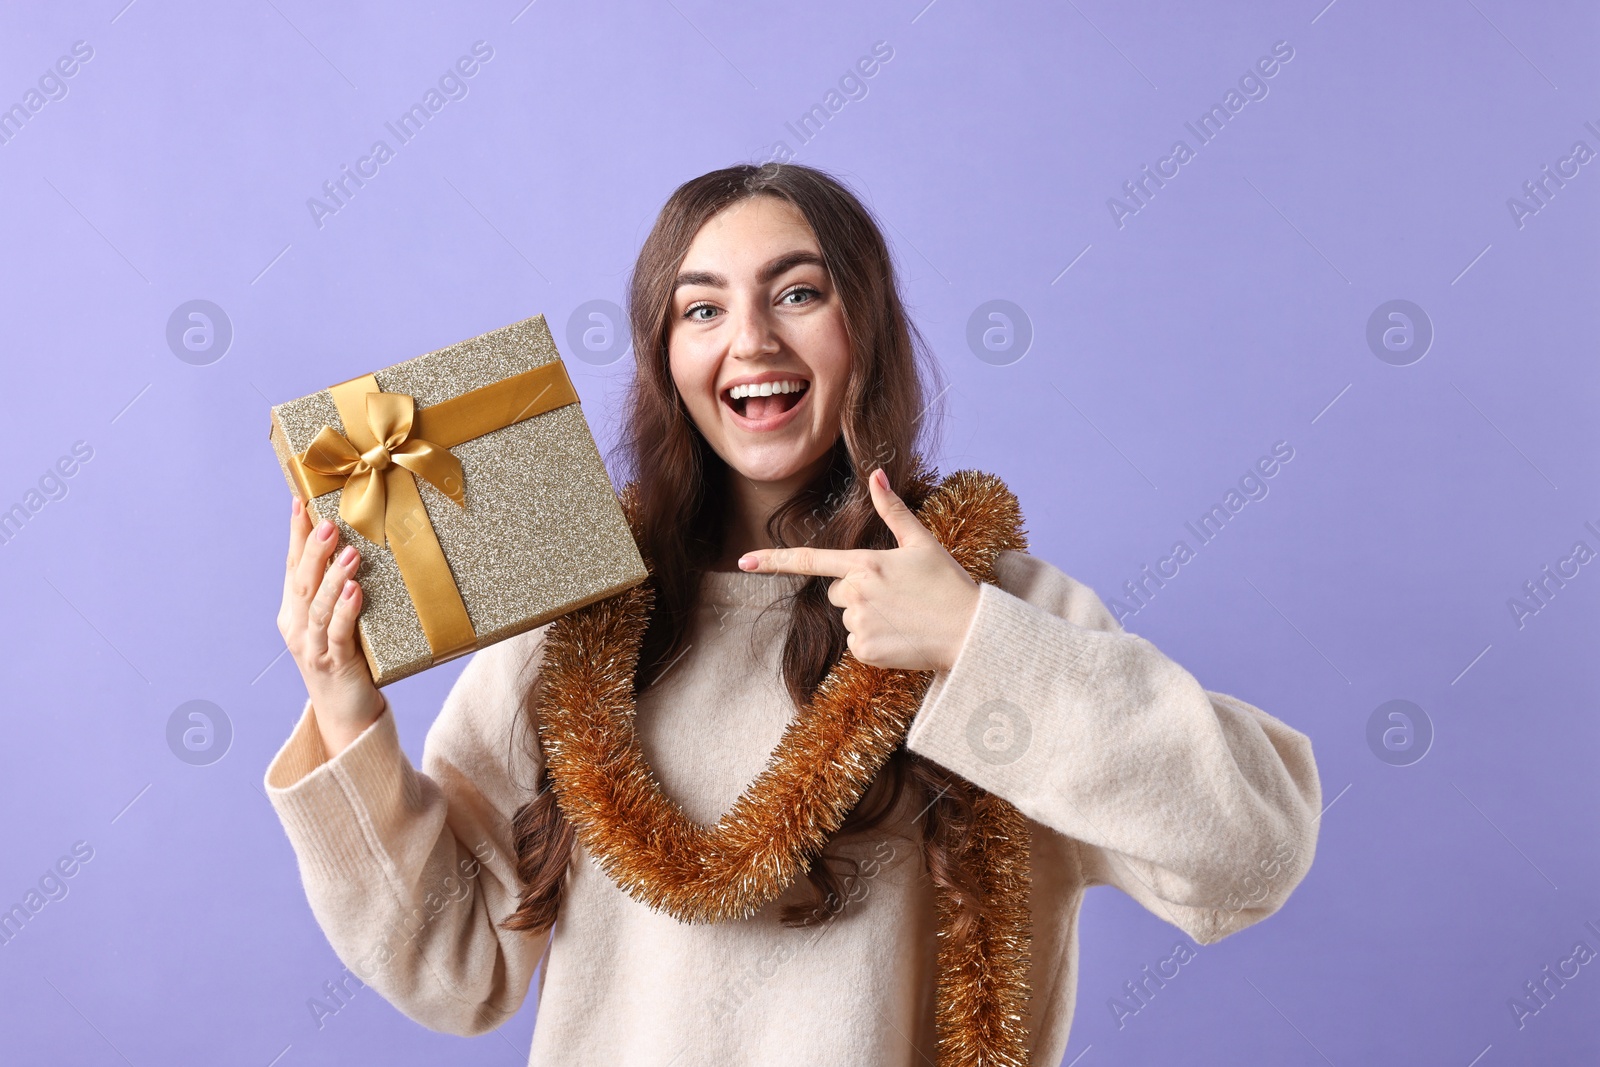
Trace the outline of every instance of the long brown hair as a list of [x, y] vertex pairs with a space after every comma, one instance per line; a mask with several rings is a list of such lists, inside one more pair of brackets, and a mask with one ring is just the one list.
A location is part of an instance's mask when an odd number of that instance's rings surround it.
[[[669, 373], [668, 350], [673, 282], [694, 237], [709, 218], [736, 202], [758, 196], [772, 196], [792, 204], [810, 224], [840, 303], [852, 356], [839, 435], [824, 473], [774, 511], [766, 528], [775, 545], [884, 549], [896, 544], [867, 493], [866, 478], [878, 465], [913, 508], [929, 487], [928, 475], [916, 465], [934, 433], [938, 368], [904, 308], [887, 243], [869, 210], [837, 178], [805, 165], [770, 163], [727, 167], [686, 182], [669, 197], [640, 251], [631, 278], [628, 311], [636, 363], [620, 450], [623, 468], [636, 487], [635, 531], [643, 553], [651, 562], [656, 603], [635, 674], [635, 694], [642, 693], [685, 648], [699, 579], [722, 551], [726, 467], [694, 425]], [[958, 939], [969, 937], [985, 910], [976, 881], [961, 861], [971, 829], [975, 791], [965, 780], [906, 750], [902, 744], [838, 831], [838, 837], [877, 829], [891, 818], [909, 789], [920, 808], [922, 854], [934, 884], [953, 890], [961, 904]], [[504, 928], [539, 932], [556, 921], [576, 836], [561, 812], [546, 775], [536, 796], [517, 812], [513, 825], [523, 898]], [[809, 577], [791, 597], [782, 668], [786, 688], [798, 707], [808, 704], [822, 680], [845, 651], [847, 634], [837, 609], [827, 601], [828, 578]], [[825, 854], [808, 870], [812, 900], [784, 907], [782, 921], [790, 926], [809, 926], [838, 914], [846, 897], [843, 880], [858, 873], [856, 861]]]

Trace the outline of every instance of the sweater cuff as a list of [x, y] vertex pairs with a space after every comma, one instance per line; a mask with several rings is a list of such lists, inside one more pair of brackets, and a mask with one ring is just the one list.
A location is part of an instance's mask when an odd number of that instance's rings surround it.
[[267, 768], [264, 789], [302, 863], [327, 878], [354, 878], [370, 874], [373, 855], [382, 855], [381, 831], [401, 813], [404, 784], [412, 768], [400, 745], [392, 711], [385, 698], [379, 717], [335, 757], [326, 757], [312, 704], [308, 701], [294, 730]]
[[1062, 727], [1056, 720], [1092, 698], [1090, 690], [1103, 644], [1118, 635], [1078, 626], [990, 584], [983, 583], [973, 619], [950, 671], [937, 673], [906, 737], [906, 747], [1027, 811], [1036, 806], [1028, 801], [1047, 786], [1052, 750]]

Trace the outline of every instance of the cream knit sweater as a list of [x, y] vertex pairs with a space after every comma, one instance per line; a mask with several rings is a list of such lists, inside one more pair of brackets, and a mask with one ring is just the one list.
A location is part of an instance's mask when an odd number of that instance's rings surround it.
[[[549, 937], [499, 930], [518, 902], [510, 819], [536, 786], [542, 764], [524, 707], [538, 676], [543, 627], [474, 654], [426, 736], [420, 773], [401, 750], [390, 710], [333, 759], [325, 757], [310, 704], [266, 772], [265, 785], [294, 849], [311, 909], [341, 960], [401, 1011], [431, 1029], [471, 1036], [496, 1027], [520, 1009], [538, 969], [538, 1010], [530, 1062], [538, 1067], [916, 1066], [936, 1062], [934, 899], [916, 844], [918, 812], [908, 797], [889, 830], [829, 847], [863, 861], [840, 915], [820, 928], [792, 929], [778, 923], [779, 906], [804, 898], [805, 879], [749, 921], [690, 926], [632, 901], [578, 847], [558, 923]], [[1004, 552], [997, 565], [999, 588], [983, 585], [976, 614], [952, 670], [937, 674], [908, 734], [906, 746], [1016, 804], [1032, 825], [1032, 1063], [1055, 1067], [1065, 1052], [1076, 994], [1078, 908], [1088, 885], [1112, 884], [1204, 945], [1274, 913], [1311, 865], [1322, 795], [1308, 738], [1238, 698], [1210, 692], [1143, 638], [1123, 632], [1092, 590], [1029, 554]], [[637, 727], [646, 754], [666, 793], [697, 821], [713, 824], [759, 772], [795, 710], [780, 680], [783, 607], [761, 611], [803, 581], [795, 575], [707, 574], [688, 651], [638, 702]]]

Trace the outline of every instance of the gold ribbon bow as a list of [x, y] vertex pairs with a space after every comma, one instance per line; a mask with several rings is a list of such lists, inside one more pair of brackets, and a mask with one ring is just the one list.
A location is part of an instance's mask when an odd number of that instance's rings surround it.
[[408, 394], [382, 392], [374, 375], [366, 375], [328, 388], [346, 432], [325, 425], [305, 450], [295, 455], [292, 473], [305, 500], [342, 490], [338, 515], [353, 529], [376, 545], [386, 546], [393, 555], [436, 664], [476, 648], [477, 636], [415, 481], [422, 478], [464, 509], [466, 502], [463, 468], [452, 447], [579, 400], [560, 359], [435, 404], [419, 408]]
[[365, 394], [365, 422], [374, 443], [363, 452], [330, 426], [323, 427], [306, 451], [302, 463], [311, 472], [344, 479], [339, 515], [349, 525], [375, 544], [386, 545], [385, 518], [389, 472], [402, 468], [429, 482], [462, 507], [466, 505], [462, 466], [447, 448], [413, 435], [415, 401], [406, 394], [371, 392]]

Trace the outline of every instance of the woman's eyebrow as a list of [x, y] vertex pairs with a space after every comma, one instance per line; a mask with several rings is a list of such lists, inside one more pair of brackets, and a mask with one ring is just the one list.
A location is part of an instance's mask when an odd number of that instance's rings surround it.
[[[825, 265], [821, 255], [808, 250], [796, 250], [781, 255], [772, 260], [759, 271], [757, 277], [758, 283], [764, 284], [798, 266], [808, 264]], [[707, 271], [680, 272], [673, 283], [673, 291], [687, 285], [698, 285], [716, 288], [726, 288], [728, 279], [719, 274]]]
[[784, 254], [769, 262], [758, 274], [758, 282], [765, 284], [797, 266], [811, 264], [823, 266], [824, 262], [819, 254], [806, 250], [796, 250]]

